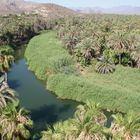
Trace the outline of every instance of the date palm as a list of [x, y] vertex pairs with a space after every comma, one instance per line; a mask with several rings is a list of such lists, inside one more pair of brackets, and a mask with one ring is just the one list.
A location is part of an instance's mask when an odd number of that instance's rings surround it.
[[26, 110], [22, 108], [17, 107], [13, 104], [9, 104], [9, 105], [2, 109], [1, 108], [0, 115], [0, 136], [1, 140], [19, 140], [23, 139], [21, 140], [29, 139], [30, 137], [30, 133], [29, 129], [32, 127], [33, 123], [28, 115], [28, 114], [27, 110]]
[[115, 66], [111, 61], [111, 60], [103, 58], [105, 60], [103, 60], [99, 62], [97, 62], [97, 65], [96, 63], [95, 68], [96, 72], [97, 72], [101, 74], [106, 74], [113, 73], [115, 70]]
[[71, 27], [69, 31], [66, 33], [65, 32], [65, 36], [63, 38], [64, 44], [65, 42], [66, 47], [69, 51], [70, 54], [73, 54], [74, 49], [77, 44], [80, 40], [80, 33], [78, 28], [76, 27]]
[[140, 68], [140, 49], [137, 49], [131, 53], [131, 56], [134, 61], [134, 67], [139, 68]]
[[135, 51], [138, 47], [140, 45], [139, 40], [139, 36], [135, 33], [127, 33], [126, 36], [127, 44], [127, 48], [129, 52]]
[[91, 39], [93, 38], [91, 36], [90, 38], [86, 38], [81, 41], [81, 42], [76, 45], [75, 50], [75, 54], [77, 58], [78, 62], [82, 60], [84, 60], [85, 65], [86, 64], [90, 64], [90, 63], [92, 59], [98, 57], [101, 53], [101, 49], [100, 40], [99, 42], [98, 38]]
[[8, 71], [10, 67], [10, 66], [13, 62], [14, 61], [14, 57], [11, 55], [6, 55], [0, 54], [0, 71], [3, 72]]
[[69, 131], [70, 128], [69, 121], [64, 121], [66, 122], [59, 122], [52, 127], [48, 127], [47, 131], [43, 131], [42, 133], [42, 137], [41, 140], [47, 140], [45, 139], [52, 140], [66, 140], [66, 137], [68, 136], [66, 136]]
[[122, 54], [128, 51], [127, 45], [127, 41], [125, 37], [126, 37], [124, 33], [116, 32], [118, 33], [115, 33], [110, 36], [109, 36], [107, 44], [109, 46], [116, 52], [116, 56], [117, 54], [119, 58], [119, 64], [121, 64]]
[[111, 127], [112, 129], [113, 139], [115, 140], [119, 137], [120, 139], [131, 140], [139, 140], [140, 138], [140, 116], [135, 114], [133, 111], [130, 111], [125, 115], [120, 114], [114, 115], [113, 114], [114, 122]]
[[18, 102], [18, 100], [16, 96], [15, 91], [11, 89], [5, 84], [5, 87], [4, 84], [1, 88], [0, 93], [0, 108], [3, 108], [7, 106], [9, 104], [7, 103], [12, 103], [17, 104]]
[[[78, 109], [75, 114], [74, 119], [72, 119], [71, 118], [70, 123], [72, 126], [70, 131], [69, 129], [69, 134], [67, 136], [68, 140], [86, 140], [105, 140], [106, 138], [103, 134], [105, 129], [104, 126], [106, 119], [105, 115], [102, 112], [101, 113], [98, 105], [94, 105], [89, 102], [87, 102], [87, 104], [83, 106], [84, 105], [80, 105], [78, 108]], [[71, 138], [71, 136], [73, 136], [72, 139]]]
[[5, 71], [9, 70], [10, 66], [14, 61], [13, 53], [13, 49], [11, 47], [7, 46], [2, 46], [0, 50], [0, 70], [1, 72], [5, 72]]
[[59, 123], [54, 125], [53, 128], [49, 128], [48, 131], [44, 131], [42, 134], [42, 138], [41, 140], [79, 140], [106, 140], [106, 136], [105, 136], [107, 132], [105, 127], [104, 126], [106, 119], [105, 115], [101, 112], [99, 105], [95, 105], [90, 103], [91, 102], [87, 102], [87, 104], [78, 106], [78, 110], [76, 112], [74, 116], [74, 118], [67, 120], [69, 121], [61, 122]]
[[92, 40], [89, 38], [87, 38], [83, 40], [78, 44], [76, 46], [75, 53], [78, 59], [79, 62], [80, 57], [84, 58], [85, 60], [85, 62], [86, 60], [88, 64], [89, 63], [91, 59], [92, 59], [94, 55], [94, 51], [92, 47]]

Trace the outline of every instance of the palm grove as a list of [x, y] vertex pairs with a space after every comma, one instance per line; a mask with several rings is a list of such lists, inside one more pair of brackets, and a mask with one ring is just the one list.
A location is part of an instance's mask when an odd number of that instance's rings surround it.
[[15, 49], [19, 48], [20, 45], [26, 43], [29, 39], [40, 31], [40, 30], [45, 29], [44, 20], [41, 22], [37, 15], [28, 15], [22, 14], [20, 15], [13, 15], [1, 16], [0, 19], [1, 23], [0, 28], [1, 29], [0, 34], [0, 46], [1, 44], [0, 51], [0, 76], [1, 74], [0, 83], [0, 139], [5, 140], [15, 140], [26, 139], [30, 139], [31, 136], [30, 131], [33, 125], [33, 121], [31, 119], [29, 115], [29, 111], [19, 106], [19, 101], [16, 92], [8, 86], [7, 82], [7, 78], [6, 74], [9, 70], [11, 66], [14, 62], [14, 53]]
[[[40, 30], [48, 29], [52, 29], [52, 25], [57, 33], [57, 38], [62, 40], [65, 48], [69, 53], [76, 64], [76, 70], [72, 68], [66, 69], [66, 65], [70, 65], [74, 62], [70, 62], [68, 57], [60, 59], [58, 63], [56, 60], [51, 61], [54, 62], [50, 66], [50, 70], [53, 70], [56, 74], [58, 71], [61, 73], [65, 71], [72, 73], [76, 71], [79, 74], [86, 70], [86, 68], [92, 66], [95, 71], [102, 74], [107, 74], [112, 73], [116, 70], [116, 65], [122, 65], [125, 67], [140, 68], [139, 31], [139, 17], [135, 16], [129, 16], [98, 15], [94, 15], [90, 16], [70, 17], [68, 18], [55, 20], [53, 24], [48, 22], [44, 22], [42, 23], [39, 19], [39, 23], [35, 24], [31, 24], [21, 23], [18, 27], [23, 27], [20, 32], [16, 32], [14, 28], [12, 31], [6, 29], [1, 36], [1, 44], [9, 44], [13, 46], [15, 45], [14, 39], [18, 45], [19, 38], [25, 41], [27, 37], [30, 30], [34, 33], [28, 37], [32, 37], [34, 35], [39, 33]], [[114, 112], [114, 115], [112, 115], [113, 120], [111, 126], [107, 127], [107, 118], [104, 113], [103, 108], [99, 104], [95, 104], [91, 101], [87, 102], [83, 105], [78, 106], [77, 110], [72, 118], [64, 122], [60, 122], [48, 127], [47, 130], [40, 133], [42, 140], [112, 140], [136, 140], [140, 139], [140, 119], [139, 112], [130, 111], [123, 113]], [[29, 112], [24, 109], [19, 107], [19, 102], [17, 97], [14, 91], [7, 86], [9, 85], [5, 85], [0, 92], [0, 138], [3, 140], [11, 140], [30, 139], [30, 131], [33, 126], [33, 122], [29, 116]], [[1, 47], [0, 64], [0, 70], [2, 74], [8, 71], [10, 67], [14, 60], [13, 55], [13, 50], [8, 46]], [[20, 21], [22, 17], [16, 16], [15, 19]], [[42, 26], [38, 26], [41, 22]], [[17, 40], [16, 35], [18, 36], [18, 40]], [[29, 18], [29, 15], [26, 17]], [[34, 30], [37, 29], [37, 32]]]
[[66, 19], [64, 22], [59, 25], [58, 30], [59, 28], [58, 35], [59, 37], [64, 43], [69, 52], [75, 56], [78, 63], [79, 62], [82, 66], [86, 66], [91, 64], [93, 60], [97, 61], [96, 65], [95, 67], [97, 72], [102, 73], [106, 73], [113, 72], [115, 69], [115, 65], [119, 64], [124, 66], [128, 66], [138, 68], [140, 68], [140, 50], [139, 45], [140, 47], [139, 38], [139, 20], [137, 16], [117, 16], [111, 15], [109, 16], [99, 15], [92, 16], [71, 18]]
[[[140, 68], [140, 58], [139, 25], [139, 18], [136, 16], [98, 15], [90, 15], [83, 17], [69, 17], [58, 21], [59, 24], [53, 29], [57, 31], [57, 36], [63, 43], [65, 48], [76, 62], [76, 68], [81, 74], [84, 70], [84, 74], [86, 74], [86, 68], [91, 66], [96, 72], [102, 74], [107, 74], [112, 73], [116, 70], [116, 65], [121, 65], [125, 67]], [[48, 139], [65, 140], [101, 140], [106, 139], [121, 140], [125, 139], [126, 140], [140, 139], [140, 116], [135, 114], [133, 111], [129, 111], [125, 114], [118, 113], [112, 116], [113, 118], [113, 122], [109, 128], [106, 127], [107, 119], [102, 110], [97, 103], [95, 106], [92, 102], [88, 102], [84, 105], [79, 106], [73, 118], [67, 121], [58, 123], [52, 128], [48, 129], [48, 131], [43, 132], [42, 140]], [[66, 58], [61, 62], [62, 64]]]

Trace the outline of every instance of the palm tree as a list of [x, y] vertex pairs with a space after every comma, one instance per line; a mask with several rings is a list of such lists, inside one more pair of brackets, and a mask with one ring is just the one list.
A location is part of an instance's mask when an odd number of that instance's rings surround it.
[[30, 138], [30, 134], [29, 129], [32, 127], [33, 123], [28, 115], [28, 111], [22, 108], [17, 107], [13, 104], [10, 104], [5, 107], [6, 108], [1, 109], [0, 114], [0, 136], [1, 140], [21, 140], [28, 139]]
[[135, 66], [133, 67], [140, 68], [140, 49], [137, 49], [131, 53], [131, 56], [134, 62], [133, 66], [134, 65]]
[[127, 48], [129, 52], [135, 51], [138, 46], [140, 45], [139, 42], [139, 36], [137, 34], [133, 33], [127, 33], [126, 36], [127, 45], [126, 43], [127, 47]]
[[77, 44], [80, 40], [80, 37], [79, 32], [77, 28], [78, 27], [71, 27], [69, 31], [66, 33], [65, 32], [65, 36], [63, 38], [64, 44], [65, 42], [66, 47], [71, 55], [72, 54], [73, 54], [74, 49]]
[[3, 72], [8, 71], [10, 67], [10, 66], [13, 62], [14, 61], [14, 57], [11, 55], [6, 55], [0, 54], [0, 71]]
[[114, 122], [111, 127], [112, 131], [113, 139], [116, 140], [117, 136], [118, 137], [122, 139], [129, 140], [139, 140], [140, 138], [140, 116], [135, 114], [133, 111], [130, 111], [125, 115], [120, 114], [114, 115], [113, 114]]
[[117, 54], [119, 58], [119, 64], [121, 64], [122, 58], [122, 54], [128, 51], [127, 48], [126, 43], [127, 45], [127, 41], [125, 37], [126, 37], [124, 33], [118, 32], [116, 33], [115, 33], [109, 36], [107, 44], [109, 46], [116, 52], [116, 56]]
[[92, 40], [89, 38], [87, 38], [83, 40], [78, 44], [77, 44], [75, 48], [76, 48], [75, 51], [76, 56], [78, 61], [81, 61], [81, 58], [84, 58], [85, 64], [89, 64], [94, 55], [94, 51], [92, 47]]
[[106, 119], [105, 115], [101, 112], [100, 113], [100, 109], [99, 104], [95, 105], [89, 102], [87, 102], [87, 104], [83, 106], [84, 105], [80, 105], [78, 108], [78, 109], [75, 114], [74, 119], [71, 119], [70, 122], [71, 126], [72, 126], [70, 131], [69, 129], [69, 134], [67, 134], [68, 140], [73, 136], [73, 139], [78, 140], [91, 140], [95, 139], [100, 140], [105, 140], [106, 138], [103, 134], [105, 129], [104, 126]]
[[15, 91], [11, 89], [6, 85], [6, 87], [2, 87], [5, 85], [3, 85], [0, 90], [0, 108], [3, 108], [7, 106], [9, 102], [10, 103], [18, 104], [18, 100], [15, 93], [17, 93]]
[[52, 140], [65, 140], [66, 138], [66, 133], [68, 133], [68, 128], [69, 130], [70, 125], [68, 125], [69, 121], [64, 121], [66, 122], [60, 122], [54, 125], [53, 127], [51, 126], [48, 127], [47, 131], [43, 131], [42, 133], [42, 137], [41, 140], [47, 140], [45, 139]]
[[105, 74], [112, 73], [115, 71], [115, 65], [111, 62], [108, 60], [104, 60], [106, 61], [98, 62], [97, 63], [95, 66], [96, 73], [97, 72], [101, 74]]
[[0, 50], [0, 70], [1, 72], [5, 72], [5, 71], [9, 70], [11, 64], [13, 64], [14, 60], [13, 53], [13, 49], [8, 46], [2, 46]]
[[99, 39], [97, 38], [92, 39], [92, 37], [88, 38], [86, 38], [81, 41], [81, 42], [76, 45], [75, 50], [75, 55], [76, 55], [78, 59], [76, 60], [80, 61], [84, 59], [85, 65], [87, 64], [91, 64], [90, 63], [92, 59], [97, 57], [100, 56], [101, 52], [101, 45]]
[[74, 116], [74, 118], [67, 120], [69, 121], [61, 122], [59, 123], [54, 125], [53, 128], [49, 128], [48, 131], [44, 131], [42, 134], [42, 139], [40, 140], [47, 140], [45, 139], [52, 140], [106, 140], [107, 128], [104, 127], [105, 121], [106, 123], [106, 119], [105, 115], [101, 112], [100, 112], [101, 110], [99, 106], [99, 104], [95, 105], [90, 103], [91, 102], [87, 102], [87, 104], [83, 106], [83, 105], [78, 106], [78, 110], [76, 112]]

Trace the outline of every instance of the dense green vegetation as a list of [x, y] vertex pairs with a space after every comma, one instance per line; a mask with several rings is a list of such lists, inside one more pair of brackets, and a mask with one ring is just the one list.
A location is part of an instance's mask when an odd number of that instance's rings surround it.
[[[25, 55], [30, 69], [35, 72], [38, 78], [43, 80], [47, 80], [47, 88], [56, 94], [60, 99], [70, 99], [86, 103], [85, 106], [80, 106], [73, 118], [64, 122], [57, 123], [52, 128], [52, 126], [42, 133], [42, 140], [48, 139], [53, 140], [78, 140], [93, 139], [106, 140], [110, 139], [115, 140], [130, 140], [139, 139], [140, 124], [139, 115], [135, 115], [139, 112], [140, 107], [139, 103], [140, 91], [139, 87], [140, 79], [139, 72], [140, 74], [139, 65], [140, 56], [139, 45], [139, 23], [138, 25], [139, 18], [136, 16], [132, 17], [118, 16], [100, 16], [100, 19], [97, 14], [96, 16], [82, 17], [74, 17], [60, 21], [55, 29], [57, 31], [50, 31], [33, 38], [28, 45]], [[123, 112], [127, 114], [120, 114], [112, 115], [113, 119], [114, 119], [109, 128], [106, 127], [106, 117], [102, 111], [103, 108], [112, 110], [116, 112]], [[101, 103], [102, 109], [97, 109], [94, 105], [94, 103]], [[91, 103], [90, 105], [86, 102], [88, 99]], [[133, 112], [129, 110], [135, 110]]]
[[[39, 35], [30, 40], [25, 54], [30, 70], [34, 71], [36, 76], [40, 79], [47, 81], [47, 88], [56, 94], [60, 99], [70, 99], [86, 103], [84, 105], [79, 106], [73, 118], [69, 120], [55, 124], [42, 133], [42, 140], [86, 140], [84, 139], [90, 140], [94, 139], [103, 140], [136, 140], [140, 139], [140, 118], [139, 114], [140, 104], [140, 91], [139, 86], [140, 80], [140, 61], [139, 24], [140, 20], [138, 16], [123, 16], [101, 15], [71, 17], [64, 19], [55, 20], [48, 23], [36, 15], [22, 15], [2, 17], [0, 19], [2, 21], [0, 39], [0, 44], [18, 45], [22, 41], [26, 41], [36, 34], [45, 29], [52, 29], [56, 24], [55, 31], [44, 31]], [[5, 85], [0, 92], [0, 139], [7, 140], [29, 139], [31, 135], [29, 131], [33, 124], [26, 110], [20, 108], [19, 105], [18, 100], [13, 90], [9, 89], [8, 85]], [[14, 58], [10, 56], [13, 51], [7, 46], [1, 48], [1, 56], [0, 60], [1, 66], [0, 72], [6, 72], [9, 68]], [[103, 112], [103, 109], [108, 109], [117, 112], [124, 112], [112, 116], [114, 120], [109, 128], [106, 127], [107, 119]], [[93, 103], [100, 103], [102, 107], [96, 105]], [[91, 103], [87, 103], [87, 99]], [[129, 110], [135, 110], [133, 112]]]
[[1, 108], [0, 111], [0, 138], [3, 140], [22, 140], [20, 139], [24, 140], [29, 139], [31, 135], [30, 134], [30, 128], [32, 128], [33, 123], [29, 116], [28, 115], [28, 111], [23, 108], [19, 108], [18, 104], [16, 107], [14, 104], [10, 104], [5, 107], [6, 108]]
[[4, 45], [7, 44], [12, 46], [16, 46], [23, 45], [23, 43], [26, 43], [30, 38], [39, 33], [39, 31], [46, 29], [51, 28], [51, 26], [49, 22], [48, 25], [45, 18], [44, 20], [41, 16], [30, 14], [29, 15], [23, 14], [17, 14], [19, 15], [14, 15], [0, 16], [0, 45]]
[[1, 46], [0, 49], [0, 72], [4, 72], [8, 71], [11, 65], [12, 63], [13, 65], [14, 59], [13, 54], [14, 56], [14, 50], [9, 46]]
[[138, 140], [140, 137], [140, 121], [139, 116], [135, 114], [131, 111], [129, 112], [125, 115], [119, 114], [113, 115], [114, 120], [109, 128], [106, 127], [107, 118], [106, 117], [103, 113], [99, 105], [100, 104], [94, 105], [92, 104], [94, 103], [87, 102], [86, 105], [80, 105], [75, 113], [74, 117], [64, 122], [60, 122], [55, 125], [47, 130], [42, 132], [42, 136], [41, 140], [47, 140], [45, 139], [52, 140]]
[[[94, 102], [99, 102], [105, 107], [103, 108], [108, 108], [112, 110], [118, 110], [124, 112], [128, 111], [130, 108], [138, 112], [140, 107], [139, 102], [140, 91], [139, 88], [139, 70], [134, 68], [119, 66], [118, 65], [116, 70], [113, 74], [105, 75], [100, 75], [94, 71], [94, 66], [88, 67], [85, 74], [81, 75], [75, 70], [71, 71], [71, 74], [64, 74], [64, 71], [57, 73], [50, 71], [52, 66], [59, 60], [58, 57], [62, 57], [64, 54], [69, 55], [63, 47], [61, 42], [56, 37], [55, 32], [50, 32], [43, 34], [32, 39], [29, 44], [25, 54], [30, 68], [40, 79], [44, 79], [48, 78], [47, 83], [47, 88], [52, 91], [61, 98], [66, 99], [71, 99], [76, 100], [81, 102], [85, 102], [87, 100], [91, 100]], [[55, 58], [55, 63], [53, 61], [49, 61]]]
[[103, 15], [92, 15], [94, 16], [81, 17], [77, 17], [67, 18], [60, 24], [58, 24], [58, 37], [62, 40], [65, 45], [66, 49], [74, 56], [76, 57], [77, 62], [81, 64], [83, 66], [87, 66], [91, 64], [93, 59], [94, 60], [101, 62], [96, 64], [96, 71], [100, 73], [109, 73], [114, 71], [114, 65], [120, 64], [124, 66], [128, 66], [135, 67], [139, 68], [140, 45], [139, 40], [140, 36], [139, 35], [140, 30], [139, 29], [139, 17], [137, 16], [125, 16]]

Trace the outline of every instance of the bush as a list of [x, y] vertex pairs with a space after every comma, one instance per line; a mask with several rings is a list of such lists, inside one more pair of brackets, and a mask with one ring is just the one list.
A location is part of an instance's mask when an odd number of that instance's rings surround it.
[[71, 74], [75, 75], [79, 75], [79, 73], [77, 69], [72, 65], [70, 66], [63, 67], [60, 69], [60, 73], [62, 73], [68, 75], [73, 75]]
[[14, 50], [9, 46], [7, 45], [3, 45], [5, 46], [0, 46], [0, 54], [7, 55], [13, 55], [14, 54]]
[[67, 55], [60, 55], [62, 56], [58, 55], [57, 56], [51, 57], [49, 60], [49, 70], [50, 70], [55, 73], [58, 73], [63, 71], [64, 68], [65, 70], [65, 68], [70, 66], [73, 65], [73, 61], [71, 57]]
[[113, 73], [115, 70], [115, 65], [108, 62], [98, 62], [95, 67], [96, 71], [99, 73], [104, 74]]

